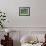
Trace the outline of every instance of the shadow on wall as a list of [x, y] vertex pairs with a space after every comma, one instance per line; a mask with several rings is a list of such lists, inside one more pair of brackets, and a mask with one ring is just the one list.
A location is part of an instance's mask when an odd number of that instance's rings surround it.
[[20, 41], [14, 40], [13, 41], [13, 46], [21, 46], [21, 45]]

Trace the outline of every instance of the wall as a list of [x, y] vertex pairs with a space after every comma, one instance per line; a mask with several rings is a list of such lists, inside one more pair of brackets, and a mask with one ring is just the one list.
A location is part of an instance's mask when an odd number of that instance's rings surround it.
[[[16, 31], [22, 31], [20, 32], [23, 36], [23, 34], [27, 33], [26, 34], [29, 32], [34, 31], [46, 31], [46, 0], [0, 0], [0, 9], [5, 12], [6, 12], [8, 22], [5, 23], [5, 26], [8, 27], [9, 30], [9, 28]], [[24, 7], [22, 6], [26, 7], [30, 7], [30, 16], [19, 16], [19, 7]], [[27, 31], [24, 33], [23, 32], [23, 31]], [[16, 35], [17, 35], [17, 34], [16, 33]], [[46, 32], [45, 32], [45, 33], [46, 33]]]
[[[8, 21], [6, 25], [8, 27], [46, 27], [46, 7], [45, 3], [46, 5], [46, 0], [20, 0], [22, 1], [18, 0], [0, 0], [0, 9], [5, 12], [6, 12], [7, 17]], [[19, 16], [19, 7], [30, 7], [30, 16]]]

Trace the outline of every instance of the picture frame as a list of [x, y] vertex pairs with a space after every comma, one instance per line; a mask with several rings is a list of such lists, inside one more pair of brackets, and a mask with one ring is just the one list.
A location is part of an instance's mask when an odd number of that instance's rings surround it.
[[19, 7], [19, 16], [30, 16], [30, 7]]

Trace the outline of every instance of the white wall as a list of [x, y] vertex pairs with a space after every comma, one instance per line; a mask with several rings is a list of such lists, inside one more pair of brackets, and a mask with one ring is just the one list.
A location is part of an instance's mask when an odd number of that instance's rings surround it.
[[[8, 27], [46, 27], [46, 0], [0, 0], [0, 9], [3, 11], [5, 11], [8, 19], [8, 21], [6, 25]], [[30, 16], [19, 16], [19, 7], [30, 7]]]
[[[10, 28], [13, 31], [14, 30], [14, 31], [20, 31], [20, 36], [29, 33], [30, 34], [31, 31], [46, 31], [46, 0], [0, 0], [0, 10], [1, 10], [3, 11], [6, 12], [7, 18], [8, 19], [8, 22], [6, 23], [6, 27], [13, 27], [13, 28]], [[19, 16], [19, 7], [30, 7], [30, 16]], [[18, 35], [16, 34], [16, 36], [18, 38]], [[15, 28], [16, 27], [16, 28]], [[8, 28], [9, 29], [9, 28]], [[36, 33], [37, 33], [37, 32]], [[45, 32], [46, 33], [46, 32]]]

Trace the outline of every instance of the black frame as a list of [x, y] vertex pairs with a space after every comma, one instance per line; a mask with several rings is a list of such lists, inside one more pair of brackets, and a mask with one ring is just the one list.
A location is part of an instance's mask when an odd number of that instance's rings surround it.
[[[31, 16], [30, 15], [30, 7], [19, 7], [19, 16]], [[24, 15], [21, 15], [20, 11], [21, 13], [21, 9], [28, 9], [28, 13], [29, 12], [27, 15], [22, 14]]]

